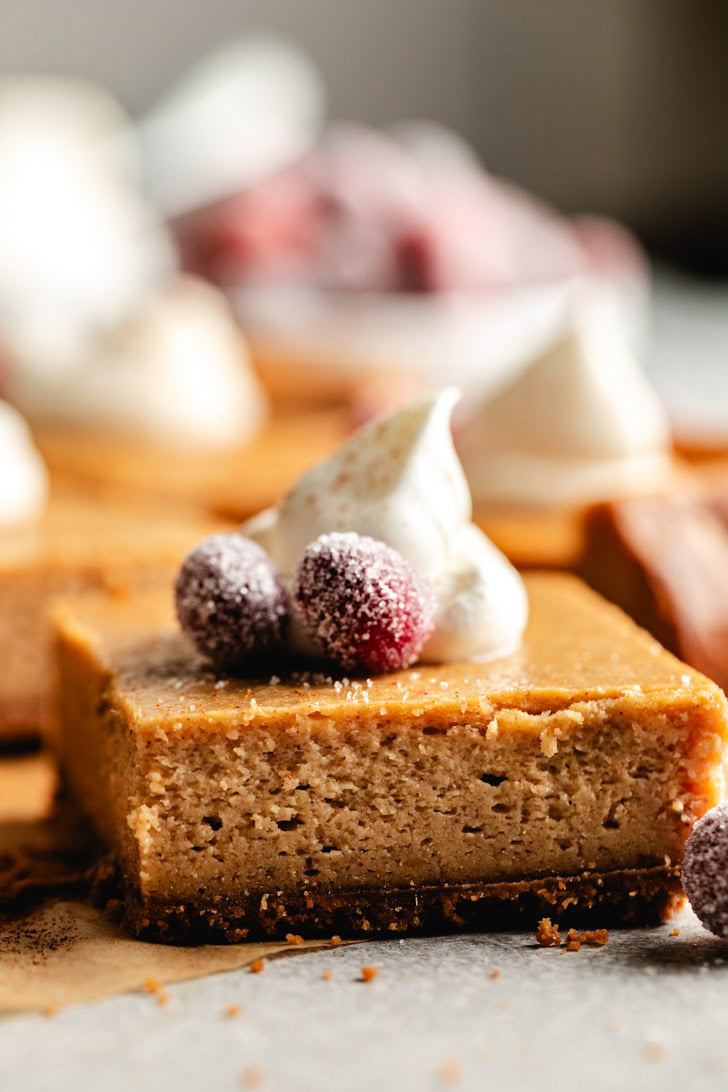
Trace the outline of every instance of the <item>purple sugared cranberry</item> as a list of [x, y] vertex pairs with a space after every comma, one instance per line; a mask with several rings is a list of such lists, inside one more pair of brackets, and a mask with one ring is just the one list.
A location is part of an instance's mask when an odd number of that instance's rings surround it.
[[399, 669], [413, 663], [434, 627], [436, 603], [432, 586], [396, 550], [377, 540], [351, 532], [325, 534], [309, 545], [303, 555], [295, 577], [294, 596], [309, 635], [322, 653], [347, 668], [361, 667], [375, 673]]
[[719, 937], [728, 937], [728, 804], [722, 804], [712, 809], [696, 823], [686, 845], [682, 871], [682, 881], [684, 889], [693, 910], [707, 929]]
[[287, 632], [289, 617], [288, 597], [279, 572], [260, 546], [238, 534], [216, 534], [207, 538], [186, 557], [178, 574], [175, 587], [176, 610], [181, 627], [203, 653], [219, 666], [231, 668], [248, 660], [271, 652], [281, 645]]

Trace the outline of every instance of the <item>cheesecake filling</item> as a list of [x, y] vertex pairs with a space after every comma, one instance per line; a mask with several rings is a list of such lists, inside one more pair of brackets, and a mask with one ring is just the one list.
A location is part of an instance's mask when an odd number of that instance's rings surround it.
[[45, 465], [33, 442], [29, 428], [18, 412], [6, 403], [0, 401], [0, 494], [0, 532], [39, 518], [45, 509], [48, 496], [48, 477]]
[[[435, 627], [419, 657], [429, 662], [452, 662], [468, 659], [490, 659], [508, 654], [519, 646], [528, 617], [528, 598], [520, 575], [471, 520], [471, 496], [452, 442], [449, 419], [460, 394], [452, 387], [365, 426], [331, 458], [305, 474], [276, 508], [267, 510], [243, 526], [242, 533], [262, 545], [289, 582], [306, 547], [322, 534], [343, 531], [369, 536], [395, 549], [433, 585], [437, 601]], [[310, 650], [294, 618], [291, 640], [298, 651]]]
[[582, 504], [626, 494], [664, 489], [672, 473], [669, 426], [665, 414], [634, 357], [618, 314], [607, 300], [582, 301], [563, 334], [508, 385], [485, 402], [460, 431], [458, 447], [476, 506], [493, 504], [555, 507]]

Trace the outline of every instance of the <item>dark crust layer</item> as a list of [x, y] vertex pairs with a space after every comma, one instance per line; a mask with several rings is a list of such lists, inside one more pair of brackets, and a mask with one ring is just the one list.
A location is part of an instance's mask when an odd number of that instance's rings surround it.
[[349, 891], [310, 890], [303, 892], [248, 894], [201, 903], [183, 903], [128, 894], [125, 902], [126, 922], [131, 932], [143, 939], [172, 943], [234, 943], [245, 939], [281, 937], [292, 931], [309, 937], [337, 935], [346, 938], [409, 932], [434, 933], [462, 930], [497, 930], [533, 927], [542, 916], [550, 916], [562, 924], [597, 924], [602, 928], [654, 924], [671, 916], [685, 901], [676, 868], [661, 867], [585, 874], [569, 877], [545, 877], [517, 882], [479, 883]]
[[37, 748], [42, 738], [48, 738], [51, 730], [50, 718], [41, 716], [36, 702], [24, 704], [16, 703], [10, 708], [6, 707], [0, 708], [0, 753]]

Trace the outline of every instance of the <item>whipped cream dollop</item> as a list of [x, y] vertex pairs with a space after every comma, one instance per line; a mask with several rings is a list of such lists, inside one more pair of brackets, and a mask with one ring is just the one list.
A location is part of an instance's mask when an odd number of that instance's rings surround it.
[[138, 131], [145, 160], [147, 184], [157, 204], [169, 215], [176, 215], [218, 200], [275, 173], [308, 151], [323, 122], [326, 93], [320, 74], [305, 52], [288, 40], [267, 34], [255, 34], [227, 41], [194, 64], [141, 120]]
[[655, 489], [665, 484], [671, 472], [670, 433], [667, 417], [636, 360], [618, 313], [608, 300], [591, 300], [576, 307], [561, 335], [509, 383], [487, 399], [458, 432], [458, 449], [476, 504], [524, 504], [547, 507], [591, 502], [612, 496]]
[[41, 381], [46, 373], [59, 373], [84, 353], [99, 331], [109, 330], [129, 316], [159, 281], [176, 265], [169, 231], [142, 191], [140, 159], [128, 118], [109, 94], [92, 82], [66, 77], [28, 75], [0, 77], [0, 336], [13, 361], [36, 373]]
[[495, 658], [512, 652], [520, 643], [528, 615], [527, 594], [518, 572], [471, 521], [471, 501], [468, 487], [452, 442], [449, 420], [460, 393], [452, 387], [363, 427], [332, 457], [303, 476], [277, 508], [267, 510], [243, 526], [242, 533], [258, 542], [289, 579], [307, 546], [324, 532], [351, 531], [383, 541], [401, 553], [433, 585], [438, 603], [435, 629], [419, 658], [432, 662]]
[[5, 402], [0, 401], [0, 532], [38, 518], [45, 510], [48, 494], [48, 477], [45, 465], [33, 442], [29, 428], [19, 413]]
[[80, 427], [120, 437], [136, 439], [166, 446], [229, 447], [245, 442], [260, 428], [267, 416], [266, 399], [254, 375], [243, 338], [224, 297], [218, 290], [192, 277], [178, 277], [148, 299], [138, 314], [111, 334], [97, 340], [89, 356], [55, 382], [48, 377], [42, 384], [22, 370], [10, 381], [14, 401], [33, 420], [58, 426]]

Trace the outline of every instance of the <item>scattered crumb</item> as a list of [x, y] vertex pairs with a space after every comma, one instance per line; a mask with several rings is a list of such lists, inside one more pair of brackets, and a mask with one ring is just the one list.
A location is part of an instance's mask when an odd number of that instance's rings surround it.
[[378, 976], [378, 969], [370, 965], [364, 965], [361, 970], [361, 980], [364, 982], [369, 982]]
[[574, 929], [570, 929], [564, 940], [564, 947], [570, 951], [578, 951], [583, 945], [596, 946], [604, 946], [608, 941], [608, 930], [604, 929], [592, 930], [581, 933]]
[[493, 979], [499, 978], [501, 973], [498, 968], [494, 968], [490, 973], [490, 977]]
[[680, 935], [680, 929], [678, 928], [674, 928], [671, 933], [672, 936], [676, 937]]
[[235, 1018], [240, 1015], [241, 1011], [241, 1006], [237, 1004], [231, 1004], [224, 1009], [224, 1014], [226, 1018], [231, 1019]]
[[256, 1087], [262, 1084], [265, 1079], [264, 1073], [260, 1066], [254, 1065], [250, 1065], [243, 1070], [241, 1076], [243, 1084], [249, 1087]]
[[286, 936], [286, 941], [288, 945], [294, 946], [303, 945], [303, 937], [300, 935], [289, 933]]
[[331, 937], [330, 942], [332, 945], [337, 946], [342, 944], [342, 940], [339, 935], [335, 935]]
[[558, 924], [553, 924], [550, 918], [545, 918], [540, 920], [535, 936], [538, 944], [543, 947], [559, 947], [561, 943], [561, 936]]
[[124, 911], [123, 901], [113, 898], [107, 901], [104, 907], [104, 915], [110, 920], [115, 923], [120, 924], [122, 920]]
[[654, 1041], [648, 1041], [645, 1045], [645, 1053], [647, 1058], [652, 1061], [660, 1061], [664, 1059], [667, 1053], [667, 1049], [664, 1043], [652, 1040]]
[[55, 1016], [58, 1010], [58, 1005], [51, 1003], [44, 1006], [42, 1010], [43, 1015], [49, 1018]]
[[149, 977], [143, 981], [143, 989], [148, 993], [156, 996], [159, 1005], [164, 1006], [168, 1004], [169, 1000], [169, 995], [162, 984], [155, 977]]
[[331, 971], [327, 970], [323, 970], [321, 978], [326, 981], [327, 981], [331, 980], [332, 976]]
[[255, 974], [260, 973], [264, 970], [265, 964], [264, 960], [260, 959], [255, 959], [250, 965], [250, 972]]
[[462, 1065], [455, 1059], [448, 1059], [439, 1067], [438, 1074], [442, 1082], [451, 1084], [459, 1081], [462, 1076]]

